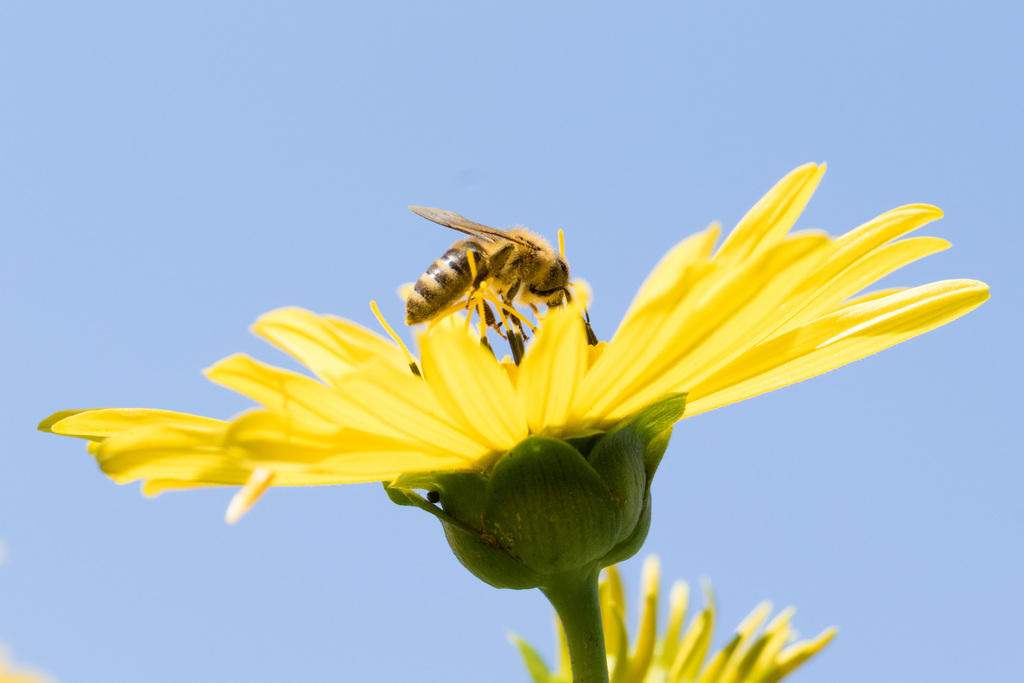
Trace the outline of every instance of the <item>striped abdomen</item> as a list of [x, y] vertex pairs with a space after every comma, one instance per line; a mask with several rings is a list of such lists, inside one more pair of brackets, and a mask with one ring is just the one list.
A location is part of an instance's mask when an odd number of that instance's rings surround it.
[[417, 281], [406, 302], [406, 324], [412, 325], [427, 321], [446, 309], [465, 295], [473, 283], [473, 279], [466, 251], [473, 250], [479, 279], [486, 271], [486, 253], [478, 243], [470, 240], [463, 240], [452, 246], [439, 258], [433, 262], [427, 270]]

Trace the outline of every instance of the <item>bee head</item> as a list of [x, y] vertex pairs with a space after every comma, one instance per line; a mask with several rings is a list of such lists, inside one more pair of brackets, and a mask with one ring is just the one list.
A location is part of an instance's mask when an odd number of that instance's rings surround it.
[[569, 269], [566, 260], [559, 254], [555, 254], [545, 274], [538, 283], [535, 291], [543, 297], [545, 304], [549, 307], [559, 306], [568, 300]]

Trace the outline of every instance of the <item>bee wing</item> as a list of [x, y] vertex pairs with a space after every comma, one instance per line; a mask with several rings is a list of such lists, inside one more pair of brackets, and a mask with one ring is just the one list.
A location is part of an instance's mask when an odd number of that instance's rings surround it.
[[483, 225], [469, 220], [455, 213], [435, 208], [416, 206], [407, 207], [418, 215], [431, 221], [469, 235], [483, 238], [491, 242], [502, 240], [512, 242], [530, 247], [535, 246], [516, 236], [499, 229]]

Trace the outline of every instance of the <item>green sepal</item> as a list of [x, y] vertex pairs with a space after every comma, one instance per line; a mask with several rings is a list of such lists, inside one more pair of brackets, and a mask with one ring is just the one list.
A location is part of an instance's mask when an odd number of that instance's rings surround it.
[[601, 568], [606, 567], [623, 561], [630, 558], [639, 551], [646, 539], [651, 525], [651, 497], [649, 491], [645, 495], [639, 518], [630, 534], [607, 553], [601, 560]]
[[590, 465], [597, 471], [611, 495], [620, 512], [620, 527], [615, 539], [617, 544], [631, 535], [641, 512], [647, 484], [647, 477], [644, 465], [645, 445], [638, 430], [630, 425], [608, 434], [593, 447], [588, 458]]
[[496, 588], [523, 589], [535, 588], [543, 584], [543, 578], [516, 558], [512, 556], [491, 537], [478, 531], [469, 529], [449, 518], [440, 517], [446, 538], [457, 559], [477, 578]]
[[381, 482], [386, 494], [393, 503], [403, 506], [414, 506], [418, 507], [413, 501], [411, 492], [398, 488], [393, 487], [393, 482]]
[[405, 473], [401, 474], [388, 484], [389, 486], [402, 489], [414, 489], [431, 490], [435, 488], [438, 478], [444, 474], [434, 471], [427, 471], [425, 472], [419, 472]]
[[473, 526], [453, 517], [440, 507], [427, 501], [414, 491], [397, 488], [392, 483], [384, 482], [384, 488], [389, 498], [398, 505], [417, 507], [434, 516], [441, 522], [448, 543], [459, 561], [479, 579], [497, 588], [527, 589], [539, 586], [542, 581], [540, 577], [498, 545], [496, 541]]
[[659, 401], [624, 419], [611, 430], [611, 434], [622, 429], [634, 429], [645, 445], [644, 464], [647, 474], [648, 487], [667, 448], [674, 424], [684, 415], [686, 403], [686, 393], [668, 394]]
[[630, 426], [638, 430], [643, 441], [647, 444], [657, 436], [673, 426], [685, 413], [686, 393], [677, 393], [667, 395], [658, 401], [625, 418], [611, 430], [612, 432], [625, 427]]
[[649, 486], [666, 451], [673, 432], [673, 428], [669, 427], [649, 441], [645, 449], [644, 458], [644, 465], [647, 477], [647, 485]]
[[606, 431], [590, 429], [575, 433], [562, 439], [572, 446], [584, 456], [589, 458], [589, 454], [592, 449], [605, 435]]
[[439, 476], [436, 480], [436, 489], [440, 496], [440, 504], [447, 514], [475, 529], [482, 529], [484, 525], [483, 514], [485, 504], [488, 479], [482, 474], [475, 472], [459, 472]]
[[417, 502], [410, 502], [408, 492], [414, 489], [432, 491], [439, 494], [441, 505], [445, 512], [457, 519], [476, 528], [482, 528], [481, 512], [483, 508], [487, 479], [484, 475], [477, 471], [447, 472], [430, 471], [400, 474], [395, 480], [384, 484], [388, 496], [395, 504], [420, 507]]
[[386, 493], [391, 501], [399, 505], [417, 507], [443, 520], [444, 512], [426, 500], [414, 491], [395, 487], [391, 482], [382, 482]]
[[522, 441], [497, 463], [488, 481], [485, 509], [485, 532], [534, 571], [547, 575], [571, 571], [600, 558], [616, 544], [621, 526], [621, 513], [609, 494], [609, 489], [598, 473], [577, 450], [563, 441], [551, 438], [535, 436]]
[[[522, 589], [536, 587], [549, 588], [562, 577], [613, 564], [633, 556], [645, 541], [651, 522], [650, 483], [667, 447], [673, 426], [685, 409], [685, 394], [671, 395], [623, 420], [606, 433], [589, 430], [561, 439], [531, 436], [477, 471], [411, 473], [384, 485], [390, 500], [400, 505], [418, 507], [438, 518], [455, 555], [474, 575], [494, 587]], [[440, 505], [428, 501], [412, 489], [436, 492]]]

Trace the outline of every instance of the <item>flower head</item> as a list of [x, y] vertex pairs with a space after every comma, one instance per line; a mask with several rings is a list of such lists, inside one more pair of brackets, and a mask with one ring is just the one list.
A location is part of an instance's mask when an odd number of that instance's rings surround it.
[[403, 347], [352, 322], [295, 308], [279, 309], [260, 317], [252, 331], [298, 359], [316, 378], [265, 364], [241, 354], [226, 358], [205, 371], [209, 379], [252, 398], [261, 407], [229, 420], [149, 409], [97, 409], [57, 412], [39, 426], [45, 431], [86, 439], [102, 470], [117, 482], [143, 480], [145, 493], [197, 486], [248, 484], [230, 510], [237, 517], [269, 486], [389, 481], [419, 473], [485, 472], [503, 455], [532, 434], [564, 439], [601, 432], [669, 396], [686, 394], [686, 417], [818, 375], [945, 324], [981, 304], [989, 296], [986, 284], [971, 280], [946, 280], [916, 287], [859, 294], [864, 288], [906, 264], [950, 246], [936, 237], [899, 238], [942, 215], [934, 206], [910, 205], [889, 211], [836, 239], [813, 231], [789, 232], [825, 170], [811, 163], [793, 170], [763, 197], [716, 248], [719, 230], [715, 225], [681, 242], [663, 258], [640, 290], [610, 342], [591, 345], [581, 320], [583, 296], [544, 315], [520, 365], [498, 361], [469, 329], [468, 320], [455, 313], [418, 334], [419, 360], [410, 359]]
[[[669, 600], [669, 619], [663, 634], [658, 636], [658, 616], [660, 564], [655, 556], [648, 556], [644, 565], [637, 633], [631, 646], [626, 626], [626, 602], [621, 579], [615, 566], [604, 569], [600, 585], [600, 605], [606, 638], [610, 683], [689, 683], [774, 683], [782, 679], [826, 646], [835, 635], [836, 629], [830, 627], [812, 639], [795, 642], [796, 634], [790, 624], [794, 608], [784, 609], [768, 622], [772, 607], [767, 601], [759, 604], [737, 627], [733, 636], [721, 650], [711, 656], [711, 639], [716, 618], [713, 594], [709, 585], [705, 585], [705, 607], [685, 623], [689, 594], [687, 583], [678, 580], [672, 587]], [[536, 650], [517, 637], [513, 638], [535, 683], [572, 683], [565, 633], [558, 621], [559, 663], [557, 670], [550, 670]]]

